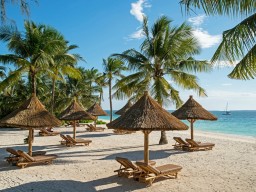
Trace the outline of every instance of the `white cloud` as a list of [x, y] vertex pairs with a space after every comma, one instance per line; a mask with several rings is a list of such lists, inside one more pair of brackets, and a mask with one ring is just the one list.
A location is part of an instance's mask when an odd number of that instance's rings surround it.
[[191, 24], [192, 22], [192, 25], [196, 27], [197, 26], [201, 26], [199, 25], [203, 24], [204, 21], [206, 17], [206, 15], [200, 15], [198, 16], [189, 18], [188, 20]]
[[222, 36], [220, 35], [211, 35], [206, 31], [201, 28], [196, 28], [198, 29], [194, 29], [193, 32], [194, 36], [198, 39], [199, 42], [201, 47], [204, 48], [209, 48], [220, 43], [222, 39]]
[[141, 29], [138, 30], [130, 35], [129, 35], [128, 39], [142, 39], [144, 36], [143, 30]]
[[192, 25], [194, 28], [193, 33], [194, 35], [198, 40], [201, 47], [202, 48], [209, 48], [220, 43], [222, 39], [222, 35], [210, 35], [209, 32], [200, 27], [204, 22], [207, 17], [205, 16], [207, 15], [200, 15], [198, 16], [189, 18], [188, 20]]
[[143, 12], [143, 8], [145, 7], [149, 8], [147, 7], [151, 7], [147, 2], [147, 0], [139, 0], [135, 3], [133, 3], [131, 4], [131, 8], [130, 12], [138, 21], [143, 22], [143, 17], [145, 14]]

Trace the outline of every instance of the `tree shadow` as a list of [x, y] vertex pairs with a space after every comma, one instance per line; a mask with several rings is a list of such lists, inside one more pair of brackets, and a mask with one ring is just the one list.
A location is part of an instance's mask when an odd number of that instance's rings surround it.
[[[120, 157], [127, 158], [133, 161], [143, 160], [144, 158], [144, 150], [141, 150], [137, 151], [133, 151], [117, 153], [109, 155], [101, 159], [104, 160], [113, 160], [117, 157]], [[171, 150], [173, 149], [168, 150], [164, 149], [165, 150], [149, 150], [149, 159], [151, 160], [155, 160], [167, 158], [175, 155], [187, 153], [186, 151], [181, 151]]]
[[44, 181], [32, 182], [13, 187], [7, 189], [3, 189], [2, 192], [28, 191], [39, 192], [71, 192], [69, 191], [76, 192], [84, 191], [89, 192], [94, 192], [98, 191], [107, 192], [128, 191], [132, 191], [147, 187], [145, 185], [145, 184], [134, 181], [133, 179], [121, 178], [115, 175], [112, 176], [84, 182], [71, 180], [58, 180]]

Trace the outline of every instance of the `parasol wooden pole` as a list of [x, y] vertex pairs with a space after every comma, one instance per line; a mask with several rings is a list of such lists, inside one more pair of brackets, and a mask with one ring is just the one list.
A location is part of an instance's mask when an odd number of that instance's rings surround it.
[[32, 148], [33, 134], [33, 129], [31, 128], [29, 128], [29, 132], [28, 143], [28, 153], [31, 157], [32, 155]]
[[98, 116], [95, 116], [96, 118], [94, 122], [94, 124], [95, 128], [96, 128]]
[[197, 120], [193, 119], [189, 119], [191, 131], [191, 139], [193, 140], [194, 139], [193, 128], [193, 123]]
[[73, 138], [76, 139], [76, 120], [74, 120], [73, 123]]
[[144, 135], [144, 163], [148, 164], [149, 160], [149, 149], [148, 151], [149, 145], [149, 133], [151, 132], [147, 131], [143, 131]]

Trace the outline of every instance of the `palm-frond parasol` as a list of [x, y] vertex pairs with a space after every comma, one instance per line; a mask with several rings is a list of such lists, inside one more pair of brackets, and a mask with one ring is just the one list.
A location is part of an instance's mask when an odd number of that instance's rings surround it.
[[193, 96], [190, 96], [188, 100], [178, 109], [171, 114], [173, 115], [179, 119], [183, 120], [187, 120], [190, 122], [191, 130], [191, 139], [194, 139], [193, 132], [193, 123], [197, 120], [217, 120], [217, 117], [205, 109], [197, 102], [193, 99]]
[[96, 123], [98, 116], [107, 116], [108, 114], [103, 110], [99, 104], [95, 103], [86, 111], [89, 113], [94, 116], [96, 116], [96, 118], [94, 122], [96, 128]]
[[123, 115], [119, 117], [113, 121], [107, 124], [108, 128], [116, 129], [120, 129], [132, 131], [137, 131], [141, 130], [144, 134], [144, 160], [147, 164], [149, 160], [148, 143], [149, 145], [148, 139], [149, 133], [152, 131], [184, 130], [188, 130], [188, 126], [173, 116], [168, 112], [161, 107], [156, 101], [149, 96], [148, 92], [145, 92], [143, 96]]
[[83, 120], [81, 119], [88, 120], [95, 120], [96, 118], [84, 110], [78, 103], [75, 99], [74, 99], [72, 103], [60, 114], [60, 118], [58, 119], [64, 120], [73, 121], [73, 137], [75, 140], [76, 136], [76, 120]]
[[28, 151], [31, 156], [32, 154], [32, 147], [33, 135], [34, 129], [39, 128], [58, 126], [60, 126], [62, 122], [57, 119], [57, 118], [47, 111], [43, 105], [38, 99], [34, 93], [30, 98], [26, 101], [17, 109], [11, 113], [0, 120], [0, 125], [4, 126], [17, 127], [22, 128], [29, 129], [29, 137], [28, 139], [29, 147]]
[[131, 101], [129, 100], [124, 107], [119, 110], [115, 112], [115, 114], [122, 115], [133, 105]]

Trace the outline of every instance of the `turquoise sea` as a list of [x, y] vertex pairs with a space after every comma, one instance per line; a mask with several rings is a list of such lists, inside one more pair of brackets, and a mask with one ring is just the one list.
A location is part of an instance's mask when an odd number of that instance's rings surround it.
[[[198, 130], [213, 132], [219, 133], [240, 135], [247, 136], [256, 136], [256, 110], [244, 110], [240, 111], [231, 111], [231, 115], [223, 115], [224, 112], [220, 111], [209, 111], [219, 118], [218, 119], [217, 121], [209, 121], [197, 120], [194, 124], [194, 128]], [[109, 116], [100, 116], [99, 119], [102, 119], [109, 120]], [[119, 115], [113, 114], [113, 119], [114, 119], [120, 116]], [[105, 111], [109, 113], [110, 115], [109, 110]], [[188, 124], [186, 120], [184, 122]]]

